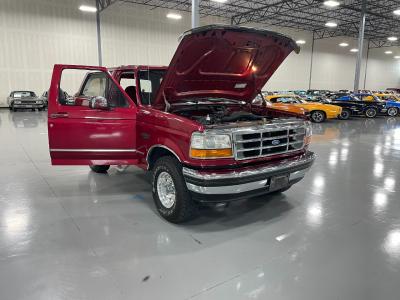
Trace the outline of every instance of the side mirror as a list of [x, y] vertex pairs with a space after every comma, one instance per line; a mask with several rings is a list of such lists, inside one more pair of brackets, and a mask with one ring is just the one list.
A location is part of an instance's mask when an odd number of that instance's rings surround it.
[[96, 96], [91, 99], [89, 103], [89, 107], [93, 109], [108, 110], [109, 108], [109, 104], [106, 98], [105, 98], [101, 96]]
[[252, 100], [251, 104], [255, 106], [261, 106], [263, 105], [263, 101], [260, 97], [256, 97], [256, 98]]

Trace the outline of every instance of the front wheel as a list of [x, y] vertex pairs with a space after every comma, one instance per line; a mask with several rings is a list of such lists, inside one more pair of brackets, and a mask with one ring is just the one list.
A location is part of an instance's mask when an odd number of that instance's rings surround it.
[[370, 108], [367, 108], [365, 112], [365, 116], [368, 118], [375, 118], [377, 114], [377, 109], [373, 107], [368, 107]]
[[106, 173], [110, 167], [110, 165], [91, 165], [89, 166], [92, 171], [96, 173]]
[[387, 112], [388, 116], [392, 117], [396, 117], [399, 113], [399, 109], [396, 107], [390, 107]]
[[343, 109], [340, 115], [339, 114], [339, 119], [343, 120], [347, 120], [349, 119], [351, 115], [351, 111], [348, 109]]
[[152, 188], [153, 198], [158, 211], [161, 216], [168, 221], [174, 223], [181, 223], [190, 219], [193, 218], [197, 211], [197, 206], [192, 199], [190, 193], [187, 188], [182, 173], [182, 166], [174, 157], [166, 156], [156, 160], [152, 174]]
[[326, 114], [322, 111], [312, 111], [310, 117], [313, 122], [318, 123], [324, 122], [326, 118]]

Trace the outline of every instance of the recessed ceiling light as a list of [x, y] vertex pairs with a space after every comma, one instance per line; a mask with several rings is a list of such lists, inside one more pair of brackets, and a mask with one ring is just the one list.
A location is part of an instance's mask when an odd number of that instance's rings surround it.
[[336, 1], [329, 0], [331, 1], [324, 1], [324, 3], [322, 3], [326, 6], [331, 7], [336, 7], [340, 5], [340, 2]]
[[167, 16], [167, 18], [171, 19], [178, 20], [182, 19], [182, 15], [174, 13], [168, 13]]
[[329, 22], [325, 23], [325, 26], [328, 27], [333, 28], [338, 26], [338, 24], [334, 22]]
[[341, 47], [347, 47], [350, 45], [348, 43], [344, 42], [343, 42], [338, 45]]
[[386, 38], [390, 41], [396, 41], [399, 39], [397, 37], [393, 36]]
[[298, 44], [302, 44], [300, 45], [305, 44], [306, 44], [306, 41], [304, 40], [297, 40], [296, 43]]
[[393, 52], [389, 50], [390, 51], [385, 51], [385, 54], [389, 54], [388, 55], [393, 53]]
[[400, 15], [400, 9], [398, 9], [392, 12], [396, 15]]
[[394, 56], [394, 59], [400, 59], [400, 56]]
[[93, 13], [97, 11], [96, 7], [92, 6], [82, 5], [79, 7], [79, 10], [86, 12], [91, 12]]
[[360, 51], [356, 48], [353, 48], [349, 51], [351, 52], [355, 52], [353, 53]]
[[229, 0], [210, 0], [213, 2], [221, 3], [225, 3]]

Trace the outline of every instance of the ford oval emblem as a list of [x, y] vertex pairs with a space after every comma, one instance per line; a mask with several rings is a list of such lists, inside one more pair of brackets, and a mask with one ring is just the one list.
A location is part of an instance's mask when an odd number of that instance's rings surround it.
[[276, 146], [280, 144], [280, 140], [276, 139], [274, 140], [272, 140], [271, 144], [272, 142], [272, 145]]

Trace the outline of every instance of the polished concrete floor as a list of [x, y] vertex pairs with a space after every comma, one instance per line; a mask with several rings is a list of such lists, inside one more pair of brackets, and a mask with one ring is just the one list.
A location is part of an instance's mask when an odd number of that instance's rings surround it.
[[346, 121], [334, 121], [315, 126], [312, 149], [318, 154], [318, 159], [306, 178], [283, 195], [234, 203], [226, 210], [203, 209], [201, 217], [188, 224], [177, 226], [163, 221], [156, 213], [150, 191], [150, 186], [143, 172], [132, 167], [121, 173], [114, 168], [106, 175], [90, 173], [87, 167], [52, 167], [49, 162], [46, 121], [46, 113], [32, 112], [11, 113], [1, 109], [0, 114], [0, 300], [33, 299], [195, 299], [230, 299], [310, 299], [383, 300], [400, 299], [400, 119], [379, 118], [374, 120], [357, 119]]

